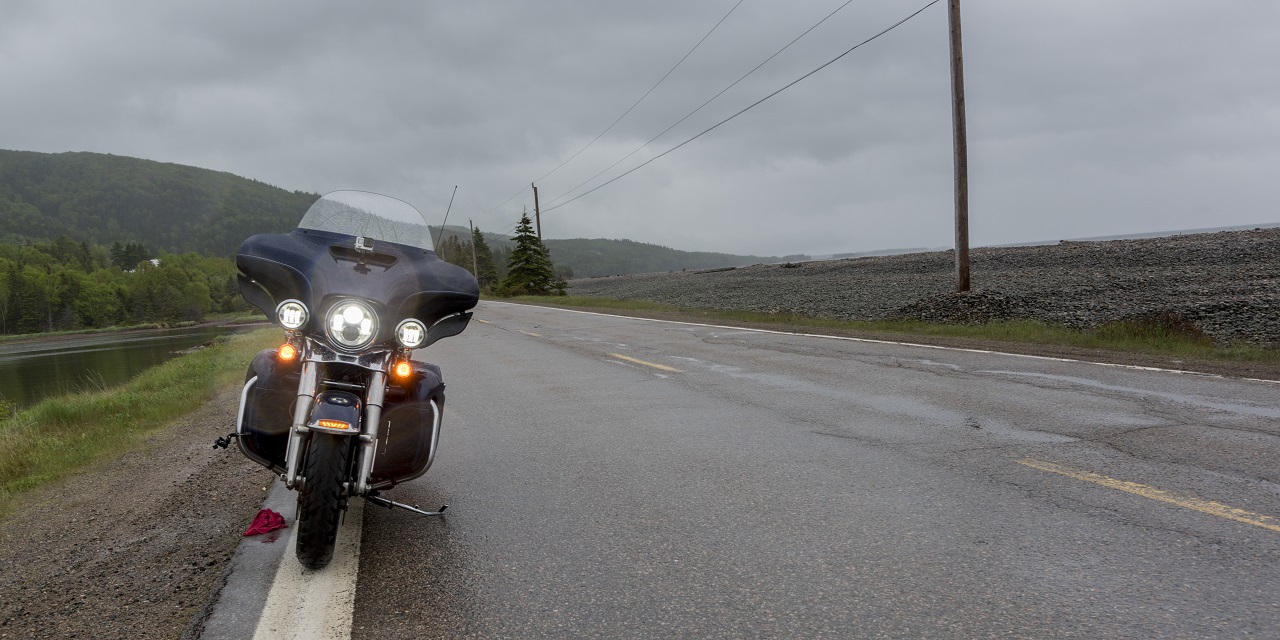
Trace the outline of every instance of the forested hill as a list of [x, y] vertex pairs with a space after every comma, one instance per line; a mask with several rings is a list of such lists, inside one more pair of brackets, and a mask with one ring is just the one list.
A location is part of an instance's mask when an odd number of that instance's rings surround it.
[[[94, 245], [139, 243], [151, 252], [196, 253], [212, 256], [229, 256], [245, 238], [256, 233], [285, 232], [293, 228], [319, 195], [281, 189], [258, 181], [207, 169], [107, 154], [76, 152], [52, 154], [35, 152], [0, 150], [0, 243], [51, 242], [61, 237]], [[556, 264], [568, 268], [574, 277], [585, 277], [721, 267], [800, 259], [804, 256], [767, 257], [684, 251], [630, 240], [583, 239], [544, 240]], [[511, 248], [509, 238], [485, 234], [493, 249]], [[469, 243], [467, 228], [450, 226], [445, 232]]]
[[319, 195], [281, 189], [261, 182], [218, 171], [107, 154], [80, 152], [52, 154], [34, 152], [0, 150], [0, 242], [50, 241], [64, 235], [76, 241], [107, 245], [117, 242], [140, 242], [152, 251], [197, 252], [207, 255], [230, 255], [245, 238], [256, 233], [289, 231]]
[[[569, 268], [567, 274], [576, 278], [699, 269], [804, 260], [810, 259], [807, 255], [770, 256], [766, 257], [708, 252], [689, 252], [658, 245], [622, 239], [548, 239], [543, 240], [556, 266]], [[488, 246], [500, 253], [513, 247], [511, 238], [485, 232], [484, 236]], [[463, 245], [468, 244], [470, 235], [468, 228], [450, 225], [445, 228], [444, 239], [455, 238]], [[439, 238], [440, 227], [432, 227], [433, 238]]]

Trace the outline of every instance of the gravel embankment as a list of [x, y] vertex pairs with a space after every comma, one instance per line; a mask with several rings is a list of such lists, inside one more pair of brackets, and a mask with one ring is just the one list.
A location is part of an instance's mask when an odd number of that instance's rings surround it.
[[213, 439], [233, 429], [239, 393], [235, 390], [224, 392], [191, 415], [151, 437], [143, 448], [93, 466], [82, 473], [32, 492], [0, 526], [0, 638], [90, 638], [94, 639], [177, 638], [197, 632], [206, 608], [221, 585], [224, 571], [244, 531], [257, 511], [274, 476], [244, 458], [237, 450], [213, 450]]
[[954, 294], [954, 264], [951, 251], [777, 265], [757, 265], [724, 270], [688, 271], [573, 280], [569, 292], [573, 295], [650, 300], [686, 307], [793, 313], [853, 320], [916, 319], [941, 323], [981, 323], [995, 320], [1028, 319], [1080, 328], [1156, 315], [1191, 323], [1221, 344], [1242, 342], [1270, 347], [1280, 343], [1280, 228], [1131, 240], [1063, 242], [1058, 245], [976, 249], [971, 252], [972, 288], [970, 294]]

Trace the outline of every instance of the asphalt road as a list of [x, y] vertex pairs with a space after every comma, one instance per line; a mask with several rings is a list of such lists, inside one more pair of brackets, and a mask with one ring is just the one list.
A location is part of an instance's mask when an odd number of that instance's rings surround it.
[[1088, 637], [1280, 638], [1280, 385], [994, 354], [676, 324], [483, 302], [466, 333], [431, 347], [426, 355], [443, 366], [448, 390], [442, 448], [431, 472], [387, 497], [428, 507], [451, 504], [445, 520], [429, 520], [369, 506], [365, 513], [353, 626], [353, 638], [502, 637]]

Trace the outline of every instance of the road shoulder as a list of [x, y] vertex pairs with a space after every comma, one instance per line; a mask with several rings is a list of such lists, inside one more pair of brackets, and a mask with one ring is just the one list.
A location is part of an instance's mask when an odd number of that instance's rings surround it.
[[213, 450], [213, 439], [233, 429], [238, 394], [233, 390], [217, 394], [212, 401], [149, 438], [142, 447], [114, 460], [100, 462], [82, 473], [27, 494], [0, 526], [0, 637], [128, 638], [173, 637], [192, 633], [225, 578], [225, 571], [243, 532], [262, 502], [273, 477], [232, 450]]

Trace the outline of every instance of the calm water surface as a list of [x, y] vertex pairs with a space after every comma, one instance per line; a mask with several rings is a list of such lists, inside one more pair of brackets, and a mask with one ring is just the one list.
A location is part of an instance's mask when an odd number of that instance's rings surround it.
[[129, 333], [112, 333], [58, 338], [45, 341], [14, 343], [0, 343], [0, 397], [24, 407], [41, 399], [74, 391], [115, 386], [127, 381], [142, 371], [177, 356], [175, 352], [208, 342], [216, 337], [257, 327], [234, 326], [230, 327], [197, 327]]

